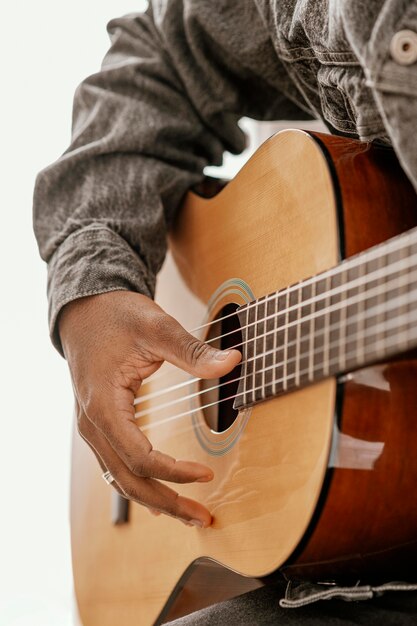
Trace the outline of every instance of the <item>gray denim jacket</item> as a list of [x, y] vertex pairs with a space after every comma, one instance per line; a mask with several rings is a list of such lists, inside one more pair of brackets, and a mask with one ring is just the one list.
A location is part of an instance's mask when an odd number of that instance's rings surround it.
[[148, 11], [112, 21], [107, 27], [113, 42], [100, 71], [85, 80], [75, 94], [72, 143], [64, 154], [38, 175], [34, 199], [34, 225], [42, 258], [48, 262], [48, 287], [51, 334], [56, 347], [61, 348], [55, 322], [64, 304], [84, 296], [125, 288], [153, 295], [156, 274], [164, 258], [166, 233], [185, 190], [201, 179], [204, 166], [220, 164], [225, 149], [237, 154], [245, 147], [245, 138], [237, 123], [243, 115], [262, 120], [323, 118], [332, 131], [367, 140], [380, 139], [393, 145], [409, 178], [417, 189], [417, 1], [406, 0], [153, 0]]

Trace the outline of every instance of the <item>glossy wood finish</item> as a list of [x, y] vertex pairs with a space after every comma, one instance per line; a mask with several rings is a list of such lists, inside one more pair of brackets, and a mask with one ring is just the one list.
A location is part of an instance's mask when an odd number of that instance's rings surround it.
[[[417, 378], [417, 360], [401, 356], [397, 361], [378, 365], [353, 373], [340, 391], [336, 437], [333, 442], [335, 467], [329, 470], [320, 509], [316, 514], [310, 533], [294, 556], [297, 564], [283, 568], [287, 576], [305, 579], [334, 579], [352, 582], [359, 580], [384, 581], [388, 579], [416, 579], [417, 542], [416, 537], [417, 501], [414, 496], [417, 473], [417, 404], [415, 391]], [[343, 210], [339, 218], [343, 220], [343, 247], [346, 257], [353, 255], [417, 225], [417, 196], [405, 177], [392, 151], [357, 142], [350, 145], [339, 138], [321, 136], [335, 168]]]
[[416, 532], [417, 500], [414, 496], [417, 467], [417, 440], [415, 424], [416, 414], [415, 388], [417, 377], [417, 360], [402, 360], [355, 374], [345, 386], [342, 417], [338, 424], [339, 432], [335, 455], [337, 467], [331, 470], [325, 503], [309, 542], [294, 566], [283, 568], [287, 576], [311, 580], [334, 580], [355, 583], [358, 579], [367, 582], [386, 582], [390, 580], [415, 580], [417, 551]]
[[263, 586], [263, 582], [259, 579], [254, 579], [247, 577], [241, 576], [211, 560], [202, 558], [193, 562], [181, 578], [173, 592], [159, 619], [159, 623], [169, 622], [198, 610], [229, 599], [238, 595], [252, 591]]
[[[128, 524], [115, 527], [111, 524], [109, 487], [103, 483], [94, 457], [79, 438], [74, 439], [71, 516], [73, 559], [77, 600], [84, 626], [149, 626], [202, 605], [209, 600], [197, 592], [211, 576], [201, 571], [198, 578], [182, 576], [204, 556], [248, 577], [263, 577], [277, 570], [293, 553], [300, 570], [306, 571], [334, 527], [339, 530], [331, 536], [350, 533], [339, 514], [340, 501], [329, 490], [329, 508], [316, 508], [325, 479], [333, 432], [336, 382], [332, 379], [254, 407], [250, 414], [242, 412], [227, 433], [213, 433], [206, 425], [202, 411], [174, 422], [152, 425], [152, 417], [141, 419], [139, 423], [156, 447], [178, 458], [191, 458], [214, 467], [215, 479], [211, 484], [182, 485], [180, 492], [205, 502], [214, 514], [214, 526], [204, 531], [188, 528], [166, 517], [154, 518], [138, 505], [132, 505]], [[171, 249], [182, 276], [168, 259], [158, 284], [158, 301], [189, 329], [200, 325], [213, 292], [226, 280], [243, 278], [256, 298], [335, 265], [339, 256], [337, 218], [338, 204], [329, 167], [322, 153], [334, 148], [335, 162], [357, 176], [362, 175], [364, 146], [353, 141], [348, 148], [337, 142], [325, 150], [319, 140], [299, 131], [285, 131], [266, 142], [234, 180], [215, 197], [208, 201], [189, 193], [171, 239]], [[209, 320], [228, 302], [241, 303], [247, 295], [235, 279], [209, 305]], [[182, 374], [166, 365], [167, 379], [158, 375], [143, 390], [147, 394], [184, 379]], [[355, 500], [358, 470], [352, 470], [350, 476], [340, 469], [341, 500], [345, 502], [346, 485], [350, 484], [350, 497]], [[358, 503], [349, 505], [355, 515], [372, 493], [372, 476], [376, 473], [369, 471]], [[364, 435], [351, 408], [352, 426], [344, 415], [342, 427], [358, 438]], [[239, 592], [238, 576], [223, 585], [221, 599]], [[326, 528], [312, 524], [315, 510], [331, 525]], [[368, 411], [366, 423], [371, 428], [382, 402], [376, 402], [374, 412]], [[344, 184], [342, 173], [342, 195], [349, 206], [349, 175]], [[395, 434], [391, 416], [385, 420], [385, 435]], [[158, 411], [154, 422], [172, 416], [171, 409]], [[310, 542], [294, 553], [310, 527]], [[189, 401], [177, 404], [178, 413], [191, 409]], [[398, 461], [396, 478], [406, 481]], [[340, 554], [344, 549], [343, 540], [335, 539]], [[355, 222], [346, 217], [346, 228], [355, 228]], [[416, 467], [410, 464], [410, 474], [416, 477]], [[346, 389], [345, 409], [349, 410], [348, 394]], [[163, 610], [170, 596], [171, 609]], [[392, 471], [394, 466], [391, 461], [384, 468]], [[381, 441], [379, 432], [370, 441]], [[384, 439], [384, 454], [388, 448], [388, 439]], [[330, 483], [330, 490], [338, 485], [335, 480]], [[388, 196], [383, 189], [381, 202]], [[369, 525], [369, 517], [362, 522]]]

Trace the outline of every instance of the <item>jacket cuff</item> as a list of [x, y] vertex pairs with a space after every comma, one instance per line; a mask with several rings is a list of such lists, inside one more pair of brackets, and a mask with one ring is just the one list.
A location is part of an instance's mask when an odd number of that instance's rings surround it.
[[123, 238], [107, 227], [88, 226], [68, 236], [55, 252], [48, 265], [49, 328], [52, 342], [59, 352], [64, 356], [57, 323], [60, 312], [65, 305], [76, 299], [97, 294], [120, 290], [135, 291], [153, 298], [155, 287], [155, 278], [147, 268], [142, 260]]

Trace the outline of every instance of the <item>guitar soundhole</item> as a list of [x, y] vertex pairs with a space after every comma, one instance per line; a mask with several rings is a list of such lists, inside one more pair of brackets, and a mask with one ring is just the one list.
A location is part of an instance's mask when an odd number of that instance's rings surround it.
[[[241, 366], [239, 365], [227, 375], [219, 379], [201, 381], [200, 385], [202, 393], [200, 400], [206, 422], [211, 429], [216, 432], [223, 432], [231, 426], [237, 417], [238, 411], [233, 408], [234, 398], [237, 392], [241, 370]], [[214, 321], [206, 338], [215, 347], [223, 350], [235, 347], [241, 351], [242, 335], [239, 321], [236, 311], [239, 305], [233, 304], [228, 304], [220, 310]]]

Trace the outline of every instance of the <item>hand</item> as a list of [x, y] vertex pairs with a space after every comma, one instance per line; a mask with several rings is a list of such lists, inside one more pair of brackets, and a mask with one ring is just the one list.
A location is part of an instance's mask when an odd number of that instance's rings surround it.
[[213, 472], [209, 467], [190, 461], [178, 461], [160, 451], [154, 450], [135, 422], [133, 402], [143, 380], [157, 370], [165, 360], [195, 376], [203, 378], [218, 378], [232, 370], [242, 358], [237, 350], [219, 351], [201, 342], [184, 330], [182, 326], [146, 296], [126, 291], [117, 291], [76, 300], [65, 306], [60, 316], [59, 329], [64, 352], [70, 368], [76, 398], [78, 427], [80, 433], [94, 451], [103, 471], [109, 470], [115, 479], [112, 484], [122, 495], [147, 506], [154, 513], [166, 513], [188, 524], [206, 527], [212, 522], [210, 512], [200, 503], [182, 496], [157, 479], [179, 483], [204, 482], [212, 480]]

